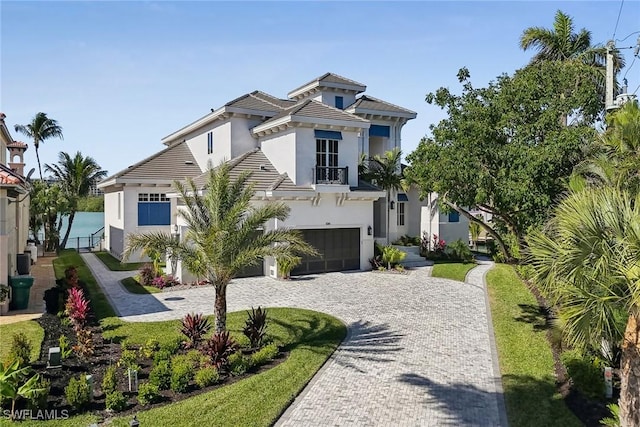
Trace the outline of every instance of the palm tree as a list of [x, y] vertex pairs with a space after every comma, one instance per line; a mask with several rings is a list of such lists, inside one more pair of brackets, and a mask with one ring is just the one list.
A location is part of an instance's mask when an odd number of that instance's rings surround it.
[[290, 210], [283, 202], [270, 202], [260, 206], [252, 206], [251, 200], [255, 193], [250, 172], [242, 173], [233, 181], [230, 177], [230, 164], [224, 163], [216, 168], [209, 168], [205, 194], [200, 196], [200, 190], [190, 178], [185, 185], [179, 182], [173, 183], [186, 206], [177, 212], [189, 227], [183, 239], [179, 241], [166, 233], [160, 232], [129, 235], [124, 254], [125, 260], [134, 252], [147, 247], [162, 248], [164, 253], [170, 253], [182, 260], [199, 260], [190, 264], [191, 272], [199, 277], [206, 277], [215, 287], [215, 306], [216, 332], [226, 331], [226, 289], [231, 280], [246, 267], [256, 264], [266, 256], [282, 259], [292, 259], [298, 254], [318, 255], [315, 249], [305, 242], [298, 230], [279, 229], [256, 233], [271, 219], [286, 220]]
[[390, 229], [389, 218], [390, 200], [392, 191], [401, 189], [404, 185], [404, 181], [401, 172], [401, 151], [397, 148], [386, 152], [381, 156], [380, 154], [368, 158], [366, 162], [360, 161], [359, 172], [361, 172], [364, 179], [371, 182], [386, 191], [386, 240], [388, 245], [390, 240], [389, 235], [389, 227]]
[[67, 152], [60, 152], [58, 163], [53, 165], [45, 164], [45, 170], [53, 175], [58, 181], [69, 202], [69, 218], [66, 231], [60, 247], [64, 248], [67, 242], [77, 209], [78, 201], [80, 198], [88, 196], [92, 185], [106, 176], [107, 172], [101, 169], [95, 160], [89, 156], [83, 157], [81, 152], [77, 152], [73, 158]]
[[46, 113], [38, 112], [29, 124], [23, 125], [15, 125], [15, 131], [23, 134], [32, 139], [37, 157], [38, 167], [41, 179], [43, 178], [41, 165], [39, 157], [39, 147], [45, 140], [58, 137], [57, 138], [63, 139], [62, 127], [58, 125], [57, 121], [47, 117]]
[[559, 316], [563, 320], [568, 340], [577, 347], [600, 348], [603, 340], [620, 346], [622, 350], [620, 373], [621, 382], [620, 407], [621, 426], [640, 426], [640, 411], [637, 405], [640, 400], [640, 208], [638, 195], [613, 187], [603, 187], [595, 189], [587, 189], [570, 195], [559, 204], [545, 230], [532, 233], [528, 236], [530, 260], [535, 270], [535, 280], [542, 292], [557, 307]]

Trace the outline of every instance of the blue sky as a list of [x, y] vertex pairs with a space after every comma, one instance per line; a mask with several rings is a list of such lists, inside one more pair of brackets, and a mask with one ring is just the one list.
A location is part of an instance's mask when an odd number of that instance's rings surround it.
[[[418, 112], [418, 118], [408, 123], [403, 130], [403, 152], [410, 153], [432, 125], [444, 116], [439, 109], [424, 102], [425, 94], [443, 85], [459, 91], [455, 74], [460, 67], [468, 66], [475, 86], [483, 85], [503, 72], [510, 73], [526, 64], [534, 52], [522, 52], [517, 45], [523, 29], [532, 26], [551, 27], [557, 8], [572, 16], [577, 30], [584, 27], [592, 32], [594, 43], [604, 43], [612, 37], [621, 1], [578, 2], [208, 2], [0, 2], [0, 106], [9, 125], [28, 123], [39, 110], [58, 120], [64, 131], [64, 141], [49, 140], [40, 147], [42, 164], [56, 162], [59, 150], [92, 156], [112, 174], [163, 148], [159, 139], [229, 101], [256, 88], [283, 98], [290, 90], [330, 70], [368, 85], [367, 93]], [[618, 40], [640, 29], [640, 2], [627, 0], [623, 7], [616, 34]], [[631, 92], [640, 84], [640, 58], [627, 75]], [[31, 147], [26, 154], [27, 168], [36, 167], [35, 152]], [[636, 41], [636, 34], [617, 46], [633, 46]], [[630, 65], [633, 50], [622, 51]], [[28, 141], [14, 132], [15, 139]]]

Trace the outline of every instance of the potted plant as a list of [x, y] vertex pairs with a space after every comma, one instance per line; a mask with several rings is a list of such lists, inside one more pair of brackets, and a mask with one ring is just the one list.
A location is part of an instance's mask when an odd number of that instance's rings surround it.
[[0, 315], [4, 315], [8, 312], [9, 300], [10, 290], [9, 286], [8, 286], [4, 284], [0, 284]]

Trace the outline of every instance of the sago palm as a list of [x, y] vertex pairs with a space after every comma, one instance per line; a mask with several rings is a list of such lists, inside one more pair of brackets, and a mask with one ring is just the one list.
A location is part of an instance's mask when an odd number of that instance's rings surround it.
[[535, 280], [543, 293], [558, 309], [558, 314], [564, 323], [567, 337], [575, 346], [599, 348], [603, 340], [615, 343], [622, 348], [620, 372], [621, 381], [620, 412], [622, 426], [640, 426], [640, 206], [637, 202], [639, 196], [613, 187], [602, 187], [573, 193], [560, 203], [544, 231], [532, 233], [528, 238], [531, 263], [536, 271]]
[[40, 177], [42, 180], [42, 170], [39, 155], [39, 145], [48, 139], [55, 138], [63, 139], [62, 127], [60, 126], [56, 120], [47, 117], [46, 113], [38, 112], [32, 120], [31, 122], [25, 125], [15, 125], [15, 131], [23, 134], [32, 140], [35, 149]]
[[[168, 234], [161, 232], [129, 235], [124, 255], [125, 259], [135, 251], [149, 247], [160, 248], [185, 262], [192, 268], [191, 272], [197, 276], [207, 278], [215, 288], [215, 299], [214, 308], [217, 333], [226, 330], [226, 294], [228, 283], [245, 268], [256, 264], [267, 256], [282, 259], [292, 259], [299, 254], [317, 255], [315, 249], [305, 242], [298, 230], [280, 229], [259, 232], [271, 219], [286, 220], [290, 210], [283, 202], [268, 202], [259, 206], [253, 205], [251, 200], [255, 192], [250, 173], [243, 173], [233, 180], [230, 176], [230, 164], [224, 163], [216, 168], [209, 168], [204, 195], [190, 178], [186, 184], [174, 182], [176, 189], [185, 205], [178, 210], [178, 214], [189, 227], [183, 239], [178, 241]], [[194, 259], [199, 262], [187, 262]]]
[[66, 231], [60, 246], [61, 248], [65, 248], [77, 210], [78, 200], [89, 195], [91, 186], [106, 176], [107, 172], [103, 170], [91, 156], [83, 157], [81, 153], [77, 152], [73, 158], [68, 153], [60, 152], [58, 163], [50, 165], [45, 163], [45, 170], [53, 175], [57, 179], [69, 202], [69, 217]]

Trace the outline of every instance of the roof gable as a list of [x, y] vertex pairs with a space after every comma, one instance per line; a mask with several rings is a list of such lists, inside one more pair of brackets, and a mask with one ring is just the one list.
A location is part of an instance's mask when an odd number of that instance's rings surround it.
[[394, 114], [400, 114], [404, 116], [414, 116], [411, 118], [416, 118], [417, 113], [413, 111], [388, 102], [366, 95], [362, 95], [351, 105], [344, 109], [357, 115], [364, 110], [369, 111], [377, 111]]
[[357, 93], [365, 92], [366, 88], [366, 85], [333, 73], [328, 72], [289, 92], [288, 97], [291, 98], [299, 98], [304, 95], [305, 92], [318, 88], [331, 88], [340, 89]]

